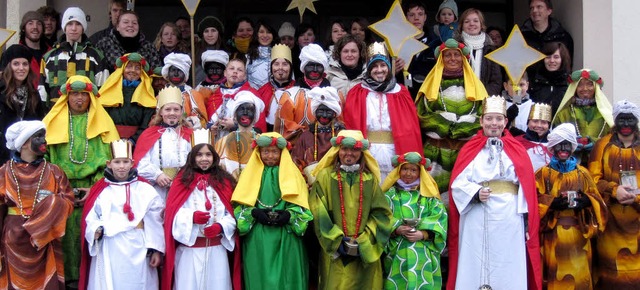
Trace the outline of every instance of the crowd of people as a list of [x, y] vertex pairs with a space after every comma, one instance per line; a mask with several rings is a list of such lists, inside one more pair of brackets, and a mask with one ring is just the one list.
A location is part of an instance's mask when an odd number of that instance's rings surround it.
[[[19, 44], [8, 46], [0, 58], [0, 237], [0, 289], [448, 289], [634, 289], [640, 280], [637, 240], [640, 236], [640, 172], [640, 107], [626, 100], [611, 104], [602, 90], [603, 81], [594, 69], [572, 69], [573, 40], [552, 14], [552, 0], [529, 0], [530, 16], [521, 27], [527, 43], [547, 56], [517, 80], [508, 80], [502, 68], [485, 56], [507, 41], [503, 29], [486, 27], [483, 12], [472, 7], [459, 14], [455, 0], [444, 0], [435, 12], [436, 25], [427, 27], [427, 7], [419, 1], [402, 1], [406, 19], [422, 32], [415, 38], [430, 47], [407, 60], [391, 57], [384, 44], [375, 40], [365, 18], [332, 22], [323, 47], [313, 25], [282, 23], [277, 29], [267, 21], [240, 17], [228, 29], [218, 17], [206, 16], [191, 30], [185, 17], [162, 24], [153, 42], [140, 32], [141, 19], [120, 0], [110, 0], [110, 26], [88, 37], [86, 15], [80, 7], [68, 7], [61, 15], [48, 5], [22, 16]], [[195, 36], [195, 56], [191, 57], [188, 39]]]

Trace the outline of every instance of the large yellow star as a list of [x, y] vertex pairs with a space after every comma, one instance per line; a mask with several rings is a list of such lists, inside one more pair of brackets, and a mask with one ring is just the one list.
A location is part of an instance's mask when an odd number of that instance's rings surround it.
[[503, 46], [486, 55], [486, 58], [491, 60], [503, 66], [512, 84], [517, 85], [517, 84], [529, 66], [545, 58], [545, 55], [527, 44], [518, 26], [515, 25], [510, 34], [507, 40]]
[[291, 9], [297, 8], [300, 16], [300, 22], [304, 21], [303, 20], [303, 15], [305, 10], [307, 9], [316, 14], [315, 8], [313, 4], [313, 2], [319, 1], [317, 0], [292, 0], [288, 7], [287, 7], [286, 11], [293, 10]]
[[16, 31], [0, 28], [0, 47], [4, 46], [4, 45], [16, 32]]
[[[402, 47], [406, 41], [420, 34], [421, 30], [417, 28], [407, 20], [405, 16], [399, 1], [395, 0], [385, 18], [369, 26], [370, 29], [384, 39], [390, 52], [391, 56], [397, 57], [402, 50]], [[408, 62], [410, 58], [404, 60]]]

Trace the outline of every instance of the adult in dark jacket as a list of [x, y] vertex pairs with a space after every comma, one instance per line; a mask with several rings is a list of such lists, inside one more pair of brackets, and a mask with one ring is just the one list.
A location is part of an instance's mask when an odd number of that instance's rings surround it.
[[573, 40], [570, 34], [564, 29], [559, 21], [554, 18], [550, 17], [553, 8], [551, 0], [529, 0], [530, 16], [523, 24], [521, 28], [522, 33], [529, 46], [541, 51], [545, 44], [552, 42], [562, 42], [566, 47], [571, 57], [573, 58], [573, 48], [574, 50]]
[[116, 60], [127, 53], [137, 52], [145, 58], [151, 67], [156, 67], [161, 66], [161, 61], [158, 52], [151, 42], [145, 39], [145, 36], [140, 31], [138, 15], [132, 11], [124, 11], [118, 19], [117, 25], [111, 31], [108, 36], [100, 40], [95, 46], [103, 52], [108, 62], [110, 72], [114, 71], [116, 67]]
[[560, 42], [553, 42], [546, 44], [541, 51], [546, 55], [545, 59], [532, 67], [529, 71], [530, 80], [529, 93], [531, 99], [537, 103], [545, 103], [552, 106], [552, 116], [555, 114], [568, 87], [567, 78], [571, 70], [571, 59], [569, 52], [564, 44]]
[[5, 133], [10, 125], [16, 122], [24, 120], [41, 120], [45, 114], [45, 108], [43, 103], [40, 98], [36, 89], [33, 85], [33, 81], [37, 78], [37, 74], [30, 69], [30, 62], [32, 55], [28, 48], [22, 45], [16, 44], [9, 47], [3, 54], [3, 62], [7, 62], [0, 80], [0, 164], [4, 164], [10, 158], [10, 152], [5, 145], [6, 143]]
[[481, 11], [475, 8], [471, 8], [464, 11], [460, 16], [460, 24], [454, 38], [460, 42], [464, 42], [467, 47], [471, 49], [470, 58], [469, 58], [471, 66], [475, 74], [481, 81], [489, 95], [500, 95], [502, 91], [502, 74], [499, 65], [485, 57], [489, 53], [496, 49], [490, 37], [485, 33], [486, 29], [484, 17]]
[[117, 25], [118, 19], [119, 17], [126, 8], [126, 0], [110, 0], [109, 11], [109, 15], [110, 21], [108, 27], [97, 32], [92, 35], [89, 39], [94, 45], [98, 43], [101, 39], [107, 37], [110, 33], [113, 28]]

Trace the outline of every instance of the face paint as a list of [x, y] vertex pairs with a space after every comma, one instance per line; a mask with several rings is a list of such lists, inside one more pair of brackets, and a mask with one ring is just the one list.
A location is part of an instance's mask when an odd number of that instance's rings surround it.
[[321, 64], [314, 62], [309, 62], [304, 68], [304, 75], [308, 80], [312, 80], [315, 81], [320, 80], [323, 76], [324, 72], [324, 68]]
[[215, 62], [206, 62], [205, 65], [204, 69], [207, 76], [211, 81], [216, 82], [223, 78], [224, 74], [224, 70], [225, 68], [222, 64]]
[[638, 120], [633, 114], [629, 113], [620, 113], [615, 120], [615, 125], [619, 134], [623, 136], [630, 136], [638, 131]]
[[47, 149], [46, 146], [47, 145], [45, 137], [46, 133], [45, 129], [42, 129], [38, 131], [31, 137], [31, 150], [36, 153], [36, 155], [40, 156], [44, 155]]
[[561, 161], [566, 161], [571, 156], [572, 152], [572, 144], [568, 141], [565, 140], [558, 144], [552, 147], [554, 152], [554, 156], [560, 160]]
[[336, 113], [325, 105], [321, 103], [316, 110], [315, 115], [316, 118], [320, 124], [325, 126], [331, 123], [332, 120], [336, 117]]
[[168, 71], [168, 78], [170, 83], [176, 86], [182, 85], [185, 81], [185, 73], [183, 72], [178, 68], [174, 66], [171, 66]]
[[237, 120], [238, 125], [244, 127], [248, 127], [252, 125], [253, 123], [254, 118], [255, 114], [255, 105], [250, 103], [243, 103], [236, 109], [235, 114], [236, 122]]

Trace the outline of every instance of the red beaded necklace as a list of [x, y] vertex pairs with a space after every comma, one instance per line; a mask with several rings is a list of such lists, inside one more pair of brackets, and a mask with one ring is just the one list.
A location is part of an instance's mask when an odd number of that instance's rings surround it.
[[[352, 238], [355, 239], [358, 237], [358, 233], [361, 223], [362, 218], [363, 200], [363, 177], [362, 172], [360, 172], [359, 179], [359, 206], [355, 233]], [[343, 232], [345, 236], [348, 236], [347, 231], [347, 225], [345, 215], [344, 200], [342, 182], [341, 172], [338, 170], [337, 174], [339, 191], [340, 202], [342, 222], [343, 226]]]

